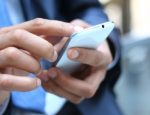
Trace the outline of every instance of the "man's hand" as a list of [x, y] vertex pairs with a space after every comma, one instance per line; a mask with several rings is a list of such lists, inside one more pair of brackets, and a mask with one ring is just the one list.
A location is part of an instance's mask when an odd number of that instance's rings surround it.
[[[107, 67], [109, 63], [110, 64], [112, 60], [112, 57], [107, 43], [106, 41], [100, 45], [97, 49], [97, 50], [92, 49], [78, 48], [73, 48], [69, 49], [68, 53], [68, 57], [72, 60], [77, 61], [83, 64], [80, 69], [76, 72], [69, 75], [65, 73], [58, 68], [52, 68], [46, 72], [43, 73], [39, 76], [42, 78], [47, 78], [43, 84], [43, 86], [46, 90], [47, 91], [55, 94], [59, 96], [67, 98], [69, 100], [74, 103], [78, 103], [82, 101], [83, 99], [90, 98], [95, 94], [101, 83], [104, 79], [107, 71]], [[81, 26], [85, 28], [89, 26], [89, 25], [84, 22], [79, 20], [76, 20], [71, 23], [76, 26], [78, 25]]]
[[57, 53], [54, 48], [52, 44], [50, 42], [52, 41], [49, 36], [54, 37], [66, 37], [71, 35], [74, 30], [72, 25], [68, 23], [58, 21], [41, 19], [37, 19], [30, 21], [17, 25], [0, 29], [0, 95], [5, 94], [1, 92], [17, 90], [18, 91], [27, 91], [32, 90], [37, 87], [41, 85], [41, 80], [38, 78], [30, 78], [25, 76], [21, 76], [15, 73], [19, 73], [21, 69], [22, 70], [33, 73], [37, 74], [41, 71], [40, 62], [39, 62], [41, 58], [45, 58], [51, 62], [55, 61], [57, 58]]

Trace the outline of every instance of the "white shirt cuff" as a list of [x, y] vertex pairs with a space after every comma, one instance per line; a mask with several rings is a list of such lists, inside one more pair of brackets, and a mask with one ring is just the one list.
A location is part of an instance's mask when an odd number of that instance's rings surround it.
[[8, 105], [10, 98], [9, 96], [4, 102], [4, 103], [0, 105], [0, 115], [2, 115], [5, 111]]

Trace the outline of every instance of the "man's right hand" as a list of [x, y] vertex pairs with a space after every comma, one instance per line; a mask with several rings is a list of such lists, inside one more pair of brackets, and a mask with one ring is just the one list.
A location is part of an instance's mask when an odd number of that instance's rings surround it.
[[[30, 21], [17, 25], [0, 29], [0, 94], [4, 91], [11, 91], [15, 90], [20, 91], [28, 91], [33, 89], [41, 85], [41, 83], [40, 79], [36, 78], [31, 78], [23, 76], [14, 75], [14, 69], [27, 71], [28, 72], [35, 73], [35, 74], [39, 73], [41, 69], [39, 59], [44, 58], [50, 61], [51, 62], [55, 61], [57, 57], [57, 54], [53, 46], [50, 42], [52, 42], [51, 38], [60, 38], [70, 36], [73, 32], [74, 30], [72, 25], [68, 23], [58, 21], [41, 19], [35, 19], [31, 21]], [[49, 38], [47, 39], [42, 39], [44, 38]]]

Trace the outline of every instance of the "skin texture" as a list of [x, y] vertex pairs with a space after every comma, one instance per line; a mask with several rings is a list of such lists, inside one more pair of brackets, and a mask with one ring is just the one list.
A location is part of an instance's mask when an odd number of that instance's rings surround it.
[[9, 92], [14, 90], [21, 91], [29, 91], [34, 89], [41, 85], [41, 80], [38, 78], [30, 78], [26, 76], [25, 77], [24, 71], [33, 73], [38, 74], [41, 72], [41, 69], [39, 61], [42, 58], [44, 58], [50, 61], [50, 62], [54, 62], [57, 58], [57, 53], [52, 43], [51, 42], [55, 41], [51, 38], [61, 38], [70, 36], [73, 32], [74, 30], [74, 26], [68, 23], [58, 21], [42, 19], [38, 18], [24, 23], [9, 27], [1, 28], [0, 31], [0, 104], [9, 96]]
[[[65, 73], [58, 68], [54, 67], [55, 68], [51, 68], [47, 71], [42, 72], [39, 76], [42, 80], [42, 84], [46, 91], [53, 93], [57, 95], [65, 98], [72, 102], [77, 104], [81, 102], [82, 100], [93, 97], [100, 85], [104, 79], [107, 71], [107, 66], [112, 62], [112, 58], [109, 47], [106, 41], [104, 41], [96, 50], [92, 49], [78, 48], [73, 48], [69, 49], [68, 54], [68, 58], [75, 61], [78, 61], [83, 64], [82, 65], [80, 69], [70, 75]], [[81, 20], [75, 20], [71, 22], [73, 24], [71, 25], [80, 26], [86, 28], [90, 26], [90, 25]], [[56, 44], [55, 47], [56, 51], [59, 53], [60, 50], [68, 38], [63, 38], [65, 39], [61, 40], [61, 45]]]
[[[71, 48], [68, 52], [68, 57], [73, 60], [81, 62], [82, 64], [81, 68], [74, 73], [69, 75], [65, 73], [58, 68], [51, 68], [47, 71], [42, 71], [39, 62], [40, 58], [45, 58], [51, 62], [55, 61], [59, 52], [67, 40], [70, 35], [76, 30], [75, 26], [80, 26], [86, 28], [90, 26], [86, 23], [80, 20], [75, 20], [71, 22], [71, 24], [58, 21], [41, 19], [36, 19], [31, 21], [23, 23], [18, 25], [0, 29], [0, 72], [0, 104], [9, 96], [9, 92], [14, 90], [21, 91], [29, 91], [34, 89], [41, 85], [41, 81], [45, 90], [49, 92], [65, 98], [69, 100], [74, 103], [79, 103], [83, 100], [87, 98], [91, 98], [96, 92], [104, 78], [107, 71], [107, 66], [111, 63], [112, 57], [108, 45], [106, 41], [102, 44], [96, 50], [92, 49], [78, 48]], [[24, 75], [24, 71], [25, 71], [37, 74], [38, 78], [30, 78]]]

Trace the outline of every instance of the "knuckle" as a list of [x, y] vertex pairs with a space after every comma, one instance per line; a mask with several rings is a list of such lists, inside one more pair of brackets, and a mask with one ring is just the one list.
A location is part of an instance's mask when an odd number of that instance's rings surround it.
[[26, 33], [25, 30], [19, 29], [17, 29], [12, 31], [11, 30], [10, 35], [12, 39], [10, 39], [14, 42], [12, 43], [18, 43], [18, 41], [22, 40], [20, 39], [24, 37]]
[[81, 101], [82, 100], [81, 97], [75, 97], [71, 99], [71, 102], [75, 104], [79, 104]]
[[64, 27], [66, 27], [66, 24], [62, 22], [61, 22], [59, 26], [59, 31], [58, 31], [60, 35], [64, 36], [62, 35], [65, 33], [67, 32], [64, 30]]
[[[57, 26], [57, 30], [54, 31], [57, 31], [58, 35], [64, 37], [70, 36], [74, 31], [74, 29], [73, 25], [65, 22], [55, 21], [55, 23]], [[51, 21], [51, 23], [52, 23], [52, 22]]]
[[94, 96], [95, 92], [94, 88], [90, 86], [91, 87], [87, 87], [85, 90], [85, 96], [86, 98], [90, 98]]
[[47, 55], [50, 56], [48, 55], [53, 56], [54, 54], [54, 49], [52, 45], [48, 43], [47, 46], [45, 43], [44, 50], [46, 52], [43, 52], [46, 57]]
[[97, 67], [101, 65], [101, 62], [103, 54], [100, 52], [95, 52], [95, 56], [93, 56], [92, 63], [93, 61], [93, 66]]
[[0, 83], [0, 88], [4, 90], [9, 90], [8, 87], [13, 87], [13, 85], [11, 81], [11, 80], [8, 79], [8, 77], [1, 76]]
[[81, 20], [80, 19], [76, 19], [74, 20], [70, 23], [77, 24], [81, 23]]
[[10, 47], [5, 50], [6, 59], [9, 60], [13, 61], [13, 60], [17, 59], [18, 55], [18, 50], [17, 49], [13, 47]]
[[97, 67], [98, 66], [100, 65], [100, 61], [98, 57], [96, 59], [96, 56], [93, 60], [93, 66]]
[[46, 19], [41, 18], [37, 18], [33, 20], [32, 21], [32, 25], [34, 26], [38, 26], [36, 27], [40, 26], [44, 25], [44, 24], [46, 21]]

